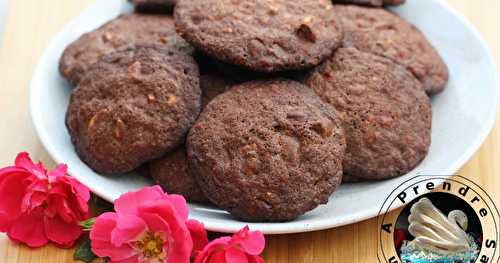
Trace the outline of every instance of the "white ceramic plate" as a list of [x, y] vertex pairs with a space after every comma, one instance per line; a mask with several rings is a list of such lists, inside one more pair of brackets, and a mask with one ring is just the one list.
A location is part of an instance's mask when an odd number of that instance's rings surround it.
[[[441, 94], [432, 99], [434, 113], [433, 118], [432, 143], [429, 155], [414, 171], [402, 177], [385, 181], [347, 185], [343, 185], [333, 194], [329, 203], [321, 206], [291, 222], [281, 223], [249, 223], [250, 227], [271, 234], [301, 232], [324, 229], [348, 224], [376, 216], [384, 199], [397, 185], [418, 174], [432, 174], [449, 175], [455, 173], [472, 155], [486, 138], [494, 123], [497, 106], [497, 83], [494, 62], [490, 53], [477, 31], [466, 21], [439, 0], [409, 0], [407, 4], [393, 10], [413, 23], [423, 31], [444, 58], [450, 70], [450, 79], [447, 89]], [[33, 75], [30, 98], [31, 112], [35, 128], [42, 142], [52, 157], [58, 162], [68, 163], [70, 169], [70, 173], [90, 188], [93, 192], [111, 202], [123, 193], [152, 183], [146, 179], [138, 176], [106, 177], [96, 174], [79, 159], [74, 150], [64, 124], [64, 118], [71, 88], [60, 76], [57, 69], [60, 56], [65, 47], [83, 33], [93, 29], [123, 12], [130, 12], [131, 7], [122, 0], [99, 1], [69, 24], [52, 41], [40, 59]], [[234, 220], [225, 212], [213, 207], [195, 204], [190, 204], [190, 216], [203, 222], [209, 230], [224, 232], [234, 232], [248, 223]]]

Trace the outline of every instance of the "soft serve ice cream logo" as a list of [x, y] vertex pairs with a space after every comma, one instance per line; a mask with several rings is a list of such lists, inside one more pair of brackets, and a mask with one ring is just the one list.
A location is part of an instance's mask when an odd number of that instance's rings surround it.
[[[437, 263], [478, 262], [482, 263], [499, 262], [498, 242], [499, 238], [498, 227], [500, 217], [498, 211], [488, 194], [481, 188], [471, 181], [463, 177], [455, 176], [449, 178], [437, 176], [418, 176], [405, 182], [392, 192], [381, 208], [378, 220], [380, 228], [379, 235], [379, 250], [378, 257], [380, 262]], [[393, 212], [388, 212], [400, 206], [404, 207]]]

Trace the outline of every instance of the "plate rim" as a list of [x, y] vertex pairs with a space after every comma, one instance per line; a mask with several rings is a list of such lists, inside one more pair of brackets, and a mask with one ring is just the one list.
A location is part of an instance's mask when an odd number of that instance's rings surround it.
[[[485, 124], [471, 145], [445, 170], [441, 172], [445, 176], [450, 176], [456, 173], [466, 162], [472, 158], [490, 134], [494, 126], [498, 109], [499, 79], [496, 63], [491, 51], [483, 37], [471, 22], [464, 16], [454, 9], [448, 4], [440, 0], [431, 0], [460, 21], [463, 27], [475, 37], [480, 45], [481, 50], [486, 54], [486, 64], [491, 67], [493, 72], [492, 81], [494, 88], [495, 98], [493, 103], [494, 109], [490, 111]], [[207, 230], [219, 232], [230, 233], [238, 231], [242, 226], [247, 225], [259, 230], [266, 234], [283, 234], [307, 232], [333, 228], [358, 222], [377, 216], [379, 207], [369, 207], [344, 220], [338, 220], [332, 223], [327, 220], [318, 221], [310, 223], [298, 223], [301, 225], [286, 225], [289, 223], [253, 223], [238, 221], [235, 220], [234, 224], [229, 225], [223, 222], [217, 222], [211, 219], [209, 224], [203, 221], [203, 218], [191, 217], [200, 220], [204, 223]], [[47, 60], [51, 52], [52, 47], [56, 41], [61, 38], [66, 31], [95, 8], [99, 7], [99, 3], [96, 2], [87, 8], [63, 27], [57, 34], [53, 36], [41, 55], [38, 59], [33, 70], [32, 77], [29, 83], [29, 110], [32, 123], [35, 131], [42, 145], [52, 159], [58, 163], [65, 162], [59, 154], [57, 154], [55, 147], [49, 143], [48, 135], [42, 127], [41, 120], [35, 112], [36, 111], [37, 99], [34, 90], [36, 86], [35, 82], [39, 73], [43, 61]], [[85, 176], [74, 175], [70, 170], [69, 174], [85, 184], [93, 193], [106, 200], [113, 203], [113, 198], [85, 182]], [[399, 207], [398, 205], [389, 211]], [[282, 227], [277, 227], [277, 225], [282, 225]]]

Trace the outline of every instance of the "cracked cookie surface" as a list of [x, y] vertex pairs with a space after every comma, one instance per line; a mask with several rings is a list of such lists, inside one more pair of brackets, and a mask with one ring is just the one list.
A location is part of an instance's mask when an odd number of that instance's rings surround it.
[[164, 15], [123, 14], [94, 30], [83, 35], [66, 48], [60, 60], [59, 67], [61, 74], [76, 86], [87, 72], [89, 68], [101, 58], [106, 55], [122, 49], [131, 48], [137, 45], [156, 45], [170, 50], [171, 52], [192, 54], [194, 50], [190, 45], [175, 32], [174, 21], [172, 17]]
[[215, 204], [241, 219], [252, 221], [282, 221], [291, 220], [327, 201], [330, 195], [340, 183], [342, 172], [342, 159], [345, 147], [345, 140], [339, 120], [330, 106], [323, 102], [312, 90], [297, 82], [281, 79], [248, 82], [233, 87], [210, 102], [204, 110], [188, 135], [188, 159], [192, 170], [207, 197]]
[[108, 55], [95, 65], [72, 92], [66, 118], [66, 123], [76, 150], [82, 160], [97, 172], [108, 174], [128, 172], [146, 162], [159, 157], [183, 143], [186, 134], [200, 112], [201, 97], [198, 68], [193, 58], [187, 55], [171, 53], [166, 50], [149, 47], [139, 47]]
[[362, 51], [381, 56], [389, 59], [396, 63], [405, 67], [422, 83], [425, 90], [429, 95], [434, 95], [442, 91], [445, 87], [447, 83], [449, 75], [447, 66], [435, 48], [431, 45], [427, 39], [416, 27], [400, 17], [384, 9], [378, 8], [372, 8], [349, 5], [334, 5], [338, 15], [342, 16], [345, 34], [343, 43], [343, 47], [354, 47]]
[[347, 142], [346, 154], [343, 162], [344, 176], [368, 179], [383, 179], [403, 175], [417, 166], [426, 157], [431, 141], [432, 110], [430, 100], [422, 88], [421, 84], [412, 74], [402, 67], [388, 59], [351, 48], [341, 48], [328, 60], [312, 72], [304, 82], [310, 87], [326, 102], [335, 107], [342, 120]]
[[278, 0], [183, 0], [176, 6], [174, 14], [177, 29], [185, 39], [199, 49], [218, 59], [228, 63], [246, 67], [257, 71], [270, 72], [310, 68], [317, 65], [327, 57], [342, 43], [342, 30], [340, 18], [336, 15], [330, 0], [306, 0], [300, 1]]

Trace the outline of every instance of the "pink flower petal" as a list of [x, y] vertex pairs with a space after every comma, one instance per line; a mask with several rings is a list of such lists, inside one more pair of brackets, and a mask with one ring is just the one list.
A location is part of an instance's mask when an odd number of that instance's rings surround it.
[[[211, 262], [213, 262], [209, 261], [210, 256], [216, 251], [220, 249], [223, 251], [222, 249], [228, 246], [231, 239], [230, 237], [224, 236], [226, 237], [221, 237], [216, 239], [212, 241], [207, 245], [204, 248], [196, 257], [194, 261], [194, 263], [200, 263]], [[222, 260], [224, 261], [219, 261], [220, 262], [224, 262], [225, 258], [224, 253], [222, 253]], [[218, 261], [212, 261], [216, 263]]]
[[[177, 211], [167, 199], [163, 199], [153, 203], [149, 203], [138, 208], [138, 212], [139, 216], [145, 219], [148, 218], [152, 218], [151, 215], [155, 215], [159, 217], [168, 225], [170, 231], [170, 235], [169, 239], [173, 242], [170, 244], [168, 256], [166, 263], [190, 262], [189, 260], [193, 246], [192, 240], [188, 229], [187, 228], [186, 223], [177, 213]], [[147, 219], [148, 225], [151, 219]]]
[[59, 179], [59, 180], [64, 181], [66, 181], [70, 186], [71, 184], [71, 191], [74, 195], [77, 202], [80, 210], [88, 210], [88, 202], [90, 198], [90, 190], [84, 185], [72, 177], [67, 176]]
[[168, 195], [168, 198], [169, 200], [177, 211], [178, 214], [183, 220], [187, 220], [188, 218], [189, 211], [186, 200], [182, 195], [171, 194], [173, 195]]
[[[258, 231], [249, 231], [248, 225], [230, 237], [222, 237], [214, 240], [204, 247], [204, 248], [196, 257], [194, 263], [201, 263], [224, 262], [231, 263], [264, 263], [263, 259], [258, 256], [264, 249], [265, 243], [264, 235]], [[224, 251], [224, 256], [222, 259], [218, 251]]]
[[100, 257], [110, 257], [112, 261], [120, 261], [134, 256], [138, 253], [130, 245], [114, 246], [111, 242], [111, 233], [115, 227], [117, 223], [118, 217], [115, 213], [108, 212], [102, 214], [98, 217], [96, 219], [92, 229], [90, 233], [91, 244], [91, 248], [94, 253]]
[[136, 263], [140, 262], [139, 260], [139, 256], [135, 255], [136, 256], [133, 256], [129, 258], [118, 261], [109, 261], [109, 263]]
[[117, 199], [114, 204], [115, 211], [119, 214], [137, 214], [137, 208], [141, 205], [143, 205], [165, 197], [165, 195], [160, 186], [153, 186], [151, 187], [144, 187], [137, 191], [133, 192], [129, 192], [124, 194]]
[[209, 241], [208, 240], [207, 233], [205, 229], [203, 224], [196, 220], [192, 219], [186, 222], [187, 227], [190, 232], [191, 237], [193, 241], [193, 255], [194, 257], [198, 253], [207, 245]]
[[35, 176], [30, 176], [32, 177], [31, 184], [26, 188], [28, 188], [27, 191], [32, 192], [42, 192], [46, 193], [49, 187], [48, 180], [45, 179], [47, 178], [40, 179], [33, 177]]
[[115, 227], [111, 233], [111, 243], [116, 246], [122, 246], [123, 244], [138, 240], [138, 237], [147, 230], [146, 223], [140, 218], [133, 215], [129, 215], [125, 216], [119, 216]]
[[71, 194], [70, 187], [72, 186], [65, 184], [67, 183], [60, 180], [55, 181], [57, 182], [52, 182], [51, 185], [50, 194], [56, 196], [67, 199]]
[[225, 259], [227, 263], [248, 263], [248, 261], [247, 257], [244, 252], [234, 247], [229, 247], [229, 248], [225, 250]]
[[96, 240], [101, 241], [105, 241], [110, 242], [111, 238], [111, 231], [115, 228], [117, 219], [119, 217], [115, 214], [117, 213], [110, 212], [106, 212], [97, 217], [90, 233], [90, 238], [92, 241]]
[[223, 251], [216, 251], [207, 257], [203, 262], [204, 263], [226, 263], [226, 259], [225, 252]]
[[79, 225], [75, 222], [68, 223], [61, 220], [58, 216], [51, 218], [45, 217], [44, 223], [45, 225], [45, 231], [47, 238], [62, 247], [71, 247], [74, 243], [81, 235], [82, 231]]
[[46, 211], [46, 215], [48, 215], [52, 217], [57, 215], [65, 222], [67, 223], [84, 220], [86, 218], [82, 218], [78, 212], [73, 210], [68, 203], [68, 199], [66, 199], [56, 195], [50, 195], [46, 201], [48, 206]]
[[10, 217], [12, 216], [3, 212], [0, 212], [0, 232], [7, 232], [11, 224], [11, 223], [15, 220]]
[[48, 239], [45, 234], [44, 227], [43, 213], [41, 209], [38, 209], [29, 214], [23, 214], [18, 218], [14, 221], [7, 234], [12, 239], [16, 241], [24, 243], [30, 247], [40, 247], [48, 243]]
[[29, 155], [27, 152], [22, 152], [17, 155], [17, 156], [15, 160], [15, 166], [26, 169], [27, 171], [31, 173], [35, 176], [40, 179], [45, 179], [47, 178], [46, 174], [46, 170], [43, 166], [42, 164], [34, 164]]
[[29, 196], [29, 200], [26, 200], [26, 205], [25, 203], [26, 209], [33, 209], [39, 206], [43, 205], [47, 198], [47, 193], [43, 192], [40, 192], [36, 191], [38, 192], [34, 192]]
[[250, 231], [247, 237], [244, 241], [240, 243], [241, 246], [245, 252], [251, 255], [258, 255], [262, 253], [265, 247], [265, 238], [263, 234], [259, 231]]
[[167, 222], [164, 220], [157, 214], [142, 212], [141, 211], [140, 216], [144, 221], [147, 225], [148, 229], [154, 232], [161, 232], [168, 236], [172, 235], [171, 234], [171, 231], [169, 226]]
[[0, 170], [0, 231], [5, 232], [14, 219], [20, 216], [22, 204], [25, 192], [24, 188], [25, 189], [30, 183], [27, 177], [31, 176], [22, 170], [17, 168], [5, 168]]
[[261, 254], [264, 249], [265, 245], [265, 239], [263, 234], [259, 231], [249, 231], [248, 225], [235, 234], [234, 235], [231, 243], [239, 244], [245, 252], [251, 255], [257, 255]]
[[[88, 207], [87, 203], [90, 197], [88, 188], [82, 186], [79, 182], [68, 176], [63, 176], [61, 177], [57, 177], [55, 181], [51, 184], [50, 197], [49, 202], [52, 202], [53, 199], [60, 200], [59, 202], [55, 202], [58, 208], [53, 207], [55, 209], [64, 213], [63, 218], [66, 219], [71, 218], [73, 221], [75, 218], [80, 221], [88, 217]], [[75, 187], [78, 187], [78, 191]], [[50, 205], [48, 206], [52, 208]]]
[[185, 240], [178, 240], [174, 239], [174, 241], [169, 248], [169, 253], [167, 257], [166, 263], [183, 263], [181, 262], [189, 263], [190, 261], [191, 254], [192, 248], [192, 242], [188, 235]]
[[43, 179], [38, 179], [30, 174], [29, 180], [30, 184], [25, 186], [23, 190], [24, 195], [21, 206], [21, 211], [24, 212], [34, 209], [44, 203], [47, 195], [47, 191], [48, 185], [47, 180]]
[[103, 241], [91, 241], [91, 247], [92, 251], [99, 257], [110, 257], [111, 261], [118, 262], [137, 256], [139, 252], [129, 245], [125, 245], [118, 247], [113, 246], [111, 243]]
[[59, 164], [55, 169], [47, 173], [48, 178], [50, 183], [54, 182], [58, 177], [65, 177], [63, 176], [67, 175], [67, 169], [68, 169], [66, 164]]

